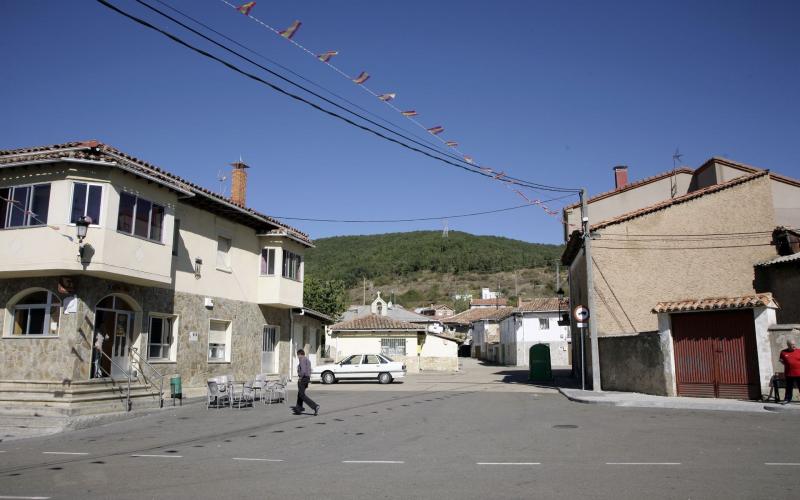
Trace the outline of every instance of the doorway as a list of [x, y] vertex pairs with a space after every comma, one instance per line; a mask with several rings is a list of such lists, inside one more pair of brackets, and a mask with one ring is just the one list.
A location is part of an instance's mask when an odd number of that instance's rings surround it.
[[106, 297], [99, 302], [95, 309], [95, 334], [93, 343], [102, 342], [102, 357], [96, 352], [92, 352], [95, 358], [99, 357], [99, 374], [93, 365], [91, 373], [92, 378], [109, 377], [115, 378], [126, 377], [129, 369], [129, 358], [128, 353], [133, 337], [134, 312], [130, 305], [123, 299], [114, 295]]
[[278, 337], [278, 327], [268, 325], [264, 325], [262, 332], [261, 368], [261, 373], [269, 374], [273, 374], [277, 373], [277, 353], [276, 349]]

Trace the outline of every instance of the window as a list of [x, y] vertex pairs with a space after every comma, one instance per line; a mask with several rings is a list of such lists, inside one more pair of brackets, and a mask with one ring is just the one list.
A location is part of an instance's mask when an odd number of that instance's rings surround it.
[[381, 354], [388, 356], [406, 356], [406, 338], [382, 338], [381, 341]]
[[60, 317], [61, 301], [56, 295], [46, 290], [33, 292], [23, 297], [13, 308], [13, 336], [53, 336], [58, 335]]
[[102, 191], [102, 185], [97, 185], [78, 182], [73, 184], [72, 205], [70, 220], [71, 224], [77, 222], [80, 218], [85, 216], [91, 218], [92, 224], [100, 225], [100, 218]]
[[231, 269], [230, 262], [230, 256], [231, 240], [232, 239], [220, 236], [218, 238], [217, 261], [216, 265], [217, 269], [226, 270], [226, 271]]
[[352, 355], [341, 362], [341, 364], [346, 365], [356, 365], [360, 364], [362, 355]]
[[12, 228], [38, 226], [46, 225], [48, 216], [50, 191], [50, 183], [34, 185], [0, 188], [0, 228]]
[[209, 327], [209, 341], [208, 358], [209, 362], [230, 362], [231, 356], [231, 322], [222, 320], [210, 320]]
[[539, 318], [539, 329], [542, 330], [548, 330], [549, 328], [549, 318]]
[[151, 316], [150, 319], [148, 358], [152, 360], [162, 360], [166, 361], [174, 359], [172, 354], [174, 317], [160, 316]]
[[303, 326], [302, 329], [302, 347], [300, 347], [304, 349], [307, 347], [305, 346], [310, 346], [310, 331], [308, 326]]
[[275, 275], [275, 248], [264, 248], [261, 252], [261, 275]]
[[366, 354], [364, 363], [367, 364], [380, 364], [380, 360], [378, 356], [376, 355], [367, 355]]
[[301, 277], [300, 269], [302, 260], [301, 256], [292, 252], [283, 249], [283, 268], [282, 275], [283, 277], [300, 281]]
[[158, 242], [162, 242], [162, 234], [163, 222], [165, 211], [164, 207], [133, 195], [124, 192], [120, 194], [120, 200], [117, 229], [121, 232]]
[[262, 336], [262, 352], [274, 352], [276, 347], [277, 339], [277, 327], [265, 325], [263, 329]]
[[173, 235], [172, 250], [172, 256], [178, 256], [180, 240], [180, 219], [175, 218], [174, 221]]

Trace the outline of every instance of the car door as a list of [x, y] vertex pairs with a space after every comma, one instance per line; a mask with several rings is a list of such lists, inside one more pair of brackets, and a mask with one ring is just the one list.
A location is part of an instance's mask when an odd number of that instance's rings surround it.
[[361, 365], [362, 355], [353, 355], [343, 360], [340, 364], [339, 368], [336, 373], [336, 377], [342, 379], [347, 379], [358, 378]]
[[380, 360], [378, 356], [373, 354], [365, 355], [360, 368], [359, 372], [361, 378], [377, 378], [379, 372], [381, 367], [380, 364], [381, 364]]

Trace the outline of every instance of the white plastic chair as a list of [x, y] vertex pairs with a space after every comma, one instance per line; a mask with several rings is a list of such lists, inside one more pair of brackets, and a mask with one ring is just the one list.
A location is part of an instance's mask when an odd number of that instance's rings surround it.
[[207, 381], [208, 386], [207, 401], [207, 409], [211, 407], [212, 404], [214, 404], [215, 408], [219, 408], [223, 401], [227, 403], [230, 401], [228, 393], [220, 390], [220, 386], [218, 384], [216, 380], [211, 379]]

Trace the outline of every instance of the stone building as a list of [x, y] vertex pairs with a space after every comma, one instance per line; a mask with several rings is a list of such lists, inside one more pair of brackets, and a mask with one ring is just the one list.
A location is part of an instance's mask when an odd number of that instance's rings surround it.
[[303, 314], [303, 252], [313, 244], [306, 234], [245, 206], [246, 164], [235, 162], [231, 199], [222, 197], [164, 170], [95, 140], [0, 152], [0, 385], [0, 404], [44, 405], [71, 411], [102, 403], [114, 408], [131, 377], [133, 407], [157, 401], [162, 379], [178, 373], [186, 393], [204, 392], [207, 378], [228, 373], [238, 380], [249, 380], [259, 373], [292, 376], [293, 351], [302, 344], [313, 351], [321, 344], [323, 324], [331, 320], [317, 313]]
[[[677, 192], [666, 189], [642, 197], [650, 203], [634, 208], [624, 202], [615, 207], [606, 206], [600, 219], [590, 207], [595, 310], [590, 311], [599, 335], [599, 364], [603, 389], [641, 392], [653, 394], [716, 397], [757, 398], [767, 391], [774, 369], [773, 328], [780, 303], [768, 290], [755, 288], [755, 265], [775, 257], [770, 235], [777, 225], [796, 222], [796, 205], [800, 204], [800, 182], [762, 170], [715, 157], [690, 173], [679, 173]], [[570, 305], [588, 305], [586, 271], [582, 235], [571, 226], [574, 217], [565, 213], [565, 228], [572, 231], [561, 261], [570, 268]], [[584, 375], [591, 384], [591, 350], [587, 334]], [[572, 321], [573, 360], [580, 360], [576, 352], [581, 334]], [[614, 197], [605, 193], [602, 197], [608, 205]]]

